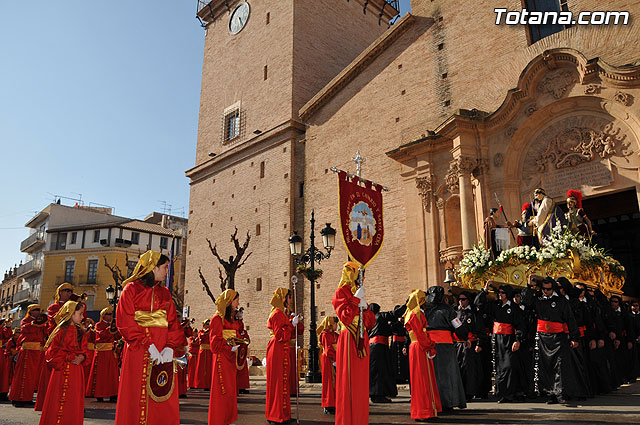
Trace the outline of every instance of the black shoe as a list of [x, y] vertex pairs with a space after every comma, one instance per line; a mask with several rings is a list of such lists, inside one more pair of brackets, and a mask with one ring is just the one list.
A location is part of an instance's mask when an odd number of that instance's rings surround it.
[[187, 398], [187, 394], [182, 394], [178, 396], [180, 397], [178, 398]]
[[239, 394], [248, 394], [250, 393], [248, 389], [239, 389]]
[[546, 404], [552, 405], [553, 404], [558, 404], [559, 402], [558, 398], [556, 396], [552, 396], [547, 400]]
[[96, 401], [102, 403], [100, 402], [104, 402], [104, 401], [103, 397], [96, 397]]
[[513, 400], [509, 398], [505, 397], [504, 397], [498, 400], [499, 405], [500, 404], [511, 403], [513, 403]]
[[117, 404], [117, 396], [111, 396], [109, 399], [110, 402], [116, 402]]
[[562, 397], [563, 396], [558, 396], [557, 399], [558, 404], [567, 404], [567, 400]]

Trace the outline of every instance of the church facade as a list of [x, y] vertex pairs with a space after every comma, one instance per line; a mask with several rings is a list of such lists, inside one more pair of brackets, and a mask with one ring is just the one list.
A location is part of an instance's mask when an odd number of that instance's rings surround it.
[[[607, 3], [608, 10], [629, 10], [630, 24], [560, 28], [496, 25], [493, 1], [477, 1], [471, 9], [462, 1], [412, 0], [412, 10], [387, 29], [385, 24], [396, 12], [385, 1], [335, 0], [249, 1], [251, 18], [228, 23], [212, 20], [207, 27], [196, 166], [187, 172], [191, 187], [185, 304], [201, 320], [215, 311], [198, 278], [199, 268], [218, 295], [218, 263], [209, 251], [207, 238], [216, 243], [219, 252], [234, 254], [229, 238], [237, 225], [240, 234], [251, 232], [250, 257], [235, 278], [257, 354], [265, 350], [268, 334], [265, 328], [271, 294], [278, 286], [288, 286], [295, 269], [286, 240], [295, 229], [308, 242], [310, 211], [315, 212], [317, 234], [326, 221], [339, 228], [337, 178], [329, 169], [334, 166], [354, 172], [352, 158], [358, 150], [365, 158], [361, 176], [390, 188], [384, 195], [385, 242], [379, 255], [366, 271], [367, 299], [388, 310], [405, 301], [411, 290], [443, 283], [444, 276], [481, 237], [483, 219], [500, 201], [509, 220], [519, 219], [521, 203], [531, 200], [533, 189], [542, 186], [557, 202], [563, 202], [567, 188], [583, 190], [585, 208], [594, 223], [599, 245], [608, 248], [628, 269], [626, 293], [637, 297], [639, 275], [633, 264], [640, 262], [632, 251], [640, 226], [640, 145], [640, 63], [639, 30], [633, 18], [640, 15], [640, 6], [617, 0]], [[347, 254], [338, 237], [331, 257], [320, 265], [324, 272], [316, 287], [317, 320], [334, 313], [331, 302]], [[598, 1], [561, 1], [570, 11], [599, 10]], [[297, 297], [299, 309], [308, 317], [309, 283], [305, 280]], [[226, 18], [224, 2], [212, 1], [212, 13]], [[509, 10], [520, 10], [527, 2], [507, 1]], [[242, 2], [229, 2], [232, 14]]]

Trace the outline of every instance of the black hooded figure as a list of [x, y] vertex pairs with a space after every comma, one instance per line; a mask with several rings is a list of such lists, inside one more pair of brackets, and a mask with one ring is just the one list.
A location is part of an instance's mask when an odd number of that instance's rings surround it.
[[526, 374], [522, 367], [519, 350], [524, 335], [525, 323], [523, 311], [512, 301], [513, 289], [509, 284], [502, 284], [498, 290], [498, 300], [490, 302], [486, 299], [490, 285], [488, 281], [484, 288], [476, 297], [475, 303], [481, 313], [486, 314], [487, 318], [493, 321], [492, 340], [494, 375], [494, 393], [500, 403], [511, 402], [515, 400], [523, 400], [528, 387]]
[[487, 345], [483, 342], [486, 337], [483, 321], [472, 302], [473, 300], [470, 292], [464, 291], [458, 295], [457, 317], [467, 328], [468, 334], [466, 339], [461, 339], [454, 335], [456, 348], [457, 358], [465, 391], [466, 398], [470, 399], [474, 397], [478, 398], [482, 398], [486, 397], [486, 392], [483, 387], [483, 376], [482, 347]]
[[[564, 403], [567, 397], [585, 398], [589, 391], [584, 372], [579, 370], [579, 364], [571, 359], [573, 349], [578, 348], [579, 331], [568, 301], [565, 297], [558, 294], [558, 287], [554, 279], [546, 276], [540, 284], [540, 291], [536, 292], [533, 287], [529, 286], [523, 290], [522, 303], [535, 309], [537, 320], [536, 351], [536, 387], [539, 392], [549, 396], [549, 403]], [[568, 328], [568, 335], [564, 330]]]
[[387, 403], [392, 401], [388, 397], [397, 397], [397, 392], [396, 382], [391, 354], [389, 347], [389, 338], [392, 334], [392, 323], [397, 322], [398, 318], [403, 316], [406, 309], [405, 305], [391, 312], [381, 312], [379, 304], [371, 303], [368, 308], [376, 315], [376, 322], [374, 327], [368, 331], [370, 347], [370, 354], [369, 358], [370, 364], [369, 389], [369, 394], [372, 402], [377, 403]]
[[[409, 382], [409, 359], [408, 355], [409, 351], [410, 341], [408, 334], [404, 325], [404, 317], [400, 317], [391, 323], [392, 332], [393, 334], [390, 346], [394, 376], [396, 384], [404, 384]], [[402, 308], [404, 306], [396, 305], [394, 311]], [[406, 305], [404, 305], [405, 309], [406, 311]]]
[[457, 359], [455, 346], [452, 337], [452, 332], [455, 332], [459, 339], [466, 339], [468, 335], [468, 330], [457, 317], [455, 310], [448, 304], [443, 302], [444, 294], [444, 288], [440, 286], [433, 286], [428, 288], [426, 295], [425, 314], [428, 325], [427, 329], [430, 339], [436, 343], [436, 355], [433, 360], [437, 383], [443, 410], [450, 410], [455, 407], [466, 408], [466, 402], [465, 391]]

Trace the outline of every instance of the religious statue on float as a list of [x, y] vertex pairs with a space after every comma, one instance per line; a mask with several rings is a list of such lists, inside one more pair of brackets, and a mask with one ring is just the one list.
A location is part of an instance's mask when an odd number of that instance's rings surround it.
[[534, 226], [539, 245], [544, 247], [546, 239], [550, 237], [552, 229], [559, 225], [563, 227], [566, 225], [566, 216], [559, 206], [548, 196], [543, 188], [537, 188], [534, 192], [534, 199], [531, 204], [534, 215], [529, 219], [529, 223]]
[[582, 207], [582, 193], [577, 190], [567, 190], [567, 204], [568, 210], [565, 216], [567, 220], [567, 227], [572, 234], [581, 236], [588, 240], [591, 240], [591, 238], [595, 233], [592, 228], [592, 224]]

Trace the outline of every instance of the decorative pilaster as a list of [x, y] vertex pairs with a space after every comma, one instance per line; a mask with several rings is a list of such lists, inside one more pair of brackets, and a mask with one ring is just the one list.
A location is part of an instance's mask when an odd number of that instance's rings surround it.
[[416, 177], [416, 185], [419, 194], [421, 198], [423, 207], [425, 212], [430, 212], [431, 202], [432, 198], [433, 188], [436, 182], [436, 177], [432, 175], [430, 175], [423, 177]]
[[461, 155], [454, 159], [450, 165], [450, 170], [455, 168], [458, 179], [460, 197], [461, 223], [463, 250], [468, 250], [472, 248], [475, 242], [476, 236], [476, 229], [474, 213], [472, 185], [471, 180], [471, 173], [475, 167], [476, 162], [469, 158]]

